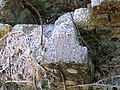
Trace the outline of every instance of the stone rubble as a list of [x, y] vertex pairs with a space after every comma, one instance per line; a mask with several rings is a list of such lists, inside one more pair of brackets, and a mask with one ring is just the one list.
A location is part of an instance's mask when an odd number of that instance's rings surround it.
[[[11, 80], [15, 82], [17, 81], [17, 82], [21, 81], [26, 82], [33, 82], [33, 76], [37, 74], [39, 71], [43, 72], [38, 64], [34, 61], [35, 59], [32, 54], [35, 53], [36, 48], [40, 48], [40, 43], [41, 39], [40, 34], [41, 36], [41, 30], [39, 25], [21, 25], [17, 24], [12, 30], [12, 31], [7, 34], [6, 37], [3, 38], [6, 38], [1, 40], [1, 41], [5, 40], [5, 45], [0, 45], [1, 50], [0, 55], [1, 60], [0, 65], [0, 72], [5, 72], [4, 75], [1, 76], [1, 80], [6, 81], [11, 81]], [[43, 37], [43, 42], [45, 42], [44, 35]], [[41, 78], [38, 76], [37, 76], [38, 77], [37, 79]], [[2, 43], [0, 43], [0, 44], [4, 44]]]
[[[27, 38], [26, 43], [27, 43], [29, 48], [30, 48], [30, 52], [31, 52], [33, 56], [35, 61], [38, 62], [42, 60], [43, 53], [44, 53], [42, 49], [42, 46], [40, 45], [41, 43], [41, 34], [42, 36], [41, 31], [41, 26], [40, 25], [26, 24], [18, 24], [16, 25], [15, 25], [12, 31], [17, 31], [24, 32], [25, 33]], [[43, 34], [43, 45], [44, 45], [47, 39]], [[49, 30], [48, 28], [48, 31], [45, 30], [47, 27], [48, 26], [44, 26], [45, 28], [44, 27], [44, 31], [48, 32], [49, 31], [51, 31], [52, 33], [51, 29]]]
[[[6, 38], [4, 39], [6, 46], [1, 48], [0, 57], [2, 57], [2, 59], [0, 65], [1, 70], [0, 72], [6, 71], [6, 72], [1, 78], [2, 80], [7, 81], [11, 80], [12, 79], [14, 81], [24, 81], [24, 80], [28, 81], [32, 81], [34, 73], [36, 74], [34, 71], [35, 69], [38, 74], [40, 70], [40, 68], [36, 63], [40, 62], [45, 61], [45, 63], [55, 63], [60, 61], [67, 62], [65, 63], [73, 62], [86, 63], [87, 61], [87, 47], [81, 46], [77, 39], [76, 30], [76, 28], [74, 24], [79, 22], [86, 23], [89, 18], [89, 14], [87, 9], [79, 9], [74, 12], [68, 13], [67, 13], [60, 17], [58, 19], [55, 23], [54, 25], [44, 25], [43, 28], [44, 26], [43, 44], [44, 48], [40, 45], [41, 39], [41, 27], [40, 25], [28, 24], [18, 24], [14, 26], [11, 32], [7, 34]], [[81, 13], [81, 16], [79, 21], [77, 21], [78, 17]], [[83, 16], [87, 14], [88, 15], [87, 17]], [[38, 76], [38, 81], [40, 77]], [[41, 70], [41, 72], [45, 72], [43, 71]], [[79, 15], [77, 16], [74, 15]], [[86, 19], [84, 20], [81, 19]], [[0, 41], [1, 42], [3, 39]]]

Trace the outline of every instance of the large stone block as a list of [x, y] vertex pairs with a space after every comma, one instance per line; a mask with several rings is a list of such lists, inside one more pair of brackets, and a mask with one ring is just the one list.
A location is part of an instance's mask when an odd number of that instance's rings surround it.
[[[32, 53], [36, 62], [38, 62], [42, 60], [42, 56], [44, 52], [42, 49], [44, 47], [45, 43], [47, 40], [51, 35], [53, 30], [53, 25], [52, 24], [50, 25], [44, 25], [43, 28], [44, 28], [43, 33], [43, 37], [42, 34], [42, 30], [40, 25], [30, 24], [19, 24], [15, 25], [13, 29], [12, 30], [12, 31], [19, 32], [24, 32], [27, 37], [25, 38], [24, 36], [24, 40], [26, 40], [26, 42], [28, 45], [30, 49], [30, 50]], [[41, 44], [41, 39], [43, 39], [42, 42], [43, 40], [42, 45], [41, 47]]]
[[[15, 26], [14, 27], [10, 33], [5, 37], [5, 40], [4, 39], [0, 40], [0, 42], [5, 41], [5, 44], [4, 47], [1, 48], [0, 53], [0, 72], [5, 73], [1, 76], [1, 80], [6, 81], [8, 82], [12, 80], [14, 82], [34, 82], [34, 78], [32, 77], [36, 76], [36, 79], [39, 80], [42, 76], [43, 75], [38, 75], [38, 73], [42, 72], [42, 71], [37, 63], [36, 62], [38, 61], [34, 61], [37, 59], [34, 56], [36, 55], [37, 51], [41, 50], [42, 46], [40, 45], [41, 41], [41, 31], [42, 33], [41, 26], [39, 25], [33, 25], [19, 24]], [[46, 39], [43, 34], [43, 45]]]
[[47, 63], [48, 62], [54, 63], [60, 61], [67, 62], [71, 62], [69, 61], [74, 62], [84, 62], [87, 58], [87, 48], [79, 45], [78, 40], [77, 42], [76, 30], [74, 24], [72, 20], [71, 13], [68, 13], [64, 15], [59, 18], [58, 19], [55, 23], [54, 30], [52, 35], [48, 40], [45, 45], [45, 53], [44, 57]]
[[[7, 34], [11, 31], [11, 26], [7, 24], [0, 24], [0, 72], [1, 72], [6, 68], [8, 67], [8, 59], [7, 61], [6, 57], [3, 56], [4, 52], [3, 54], [3, 50], [5, 47], [7, 42], [6, 39]], [[7, 52], [6, 51], [6, 53], [7, 53]]]

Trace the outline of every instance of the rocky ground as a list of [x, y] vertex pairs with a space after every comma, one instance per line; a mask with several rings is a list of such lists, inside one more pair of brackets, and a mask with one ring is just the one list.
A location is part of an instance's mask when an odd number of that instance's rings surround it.
[[[40, 25], [24, 25], [26, 24], [19, 25], [15, 25], [12, 30], [12, 26], [1, 24], [0, 41], [1, 39], [0, 45], [1, 51], [0, 56], [1, 60], [0, 65], [0, 72], [1, 78], [4, 82], [1, 81], [1, 90], [7, 89], [11, 90], [15, 89], [16, 90], [30, 90], [30, 86], [32, 90], [37, 90], [36, 86], [37, 87], [46, 89], [44, 88], [48, 88], [51, 90], [120, 90], [120, 75], [119, 77], [120, 69], [120, 64], [119, 66], [120, 58], [120, 51], [119, 53], [120, 45], [120, 2], [103, 2], [99, 5], [95, 6], [92, 8], [86, 8], [76, 9], [74, 12], [65, 14], [58, 19], [52, 27], [48, 30], [47, 26], [44, 26], [44, 29], [49, 31], [44, 32], [44, 36], [43, 43], [44, 47], [43, 51], [40, 44], [41, 38], [38, 36], [42, 36], [40, 32], [42, 32]], [[14, 83], [4, 84], [12, 81], [19, 82], [19, 85]], [[29, 85], [23, 84], [23, 82], [26, 83], [26, 81], [30, 82]], [[29, 86], [28, 88], [25, 86]]]

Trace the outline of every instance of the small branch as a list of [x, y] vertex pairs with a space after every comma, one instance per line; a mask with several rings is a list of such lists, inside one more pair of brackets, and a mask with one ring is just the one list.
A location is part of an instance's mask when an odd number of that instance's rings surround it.
[[77, 31], [76, 35], [78, 32], [78, 35], [77, 39], [80, 39], [89, 50], [93, 52], [93, 51], [86, 42], [83, 38], [78, 30], [79, 30], [79, 29], [75, 22], [74, 21], [72, 13], [71, 15], [71, 19]]
[[30, 6], [37, 14], [39, 18], [39, 23], [40, 21], [42, 31], [41, 34], [41, 45], [43, 48], [43, 23], [42, 18], [40, 14], [36, 8], [28, 2], [25, 2], [25, 4]]
[[60, 73], [63, 81], [64, 90], [67, 90], [65, 80], [64, 76], [62, 71], [59, 70]]

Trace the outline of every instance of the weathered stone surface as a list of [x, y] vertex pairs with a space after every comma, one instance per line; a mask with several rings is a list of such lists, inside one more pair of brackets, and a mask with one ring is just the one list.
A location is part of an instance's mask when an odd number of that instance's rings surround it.
[[[36, 53], [37, 51], [35, 50], [39, 49], [37, 50], [41, 49], [40, 43], [41, 41], [41, 29], [40, 25], [24, 25], [26, 24], [20, 25], [21, 24], [17, 25], [16, 25], [13, 29], [5, 38], [6, 39], [2, 39], [0, 42], [4, 41], [5, 43], [5, 44], [0, 50], [1, 50], [0, 53], [1, 62], [0, 63], [0, 72], [6, 72], [1, 76], [1, 80], [6, 81], [10, 81], [12, 80], [14, 82], [34, 82], [34, 78], [32, 77], [36, 76], [37, 81], [38, 80], [42, 78], [42, 75], [38, 73], [42, 73], [42, 71], [37, 63], [36, 64], [35, 58], [33, 53], [37, 54]], [[43, 37], [43, 43], [45, 42], [44, 35]]]
[[78, 62], [76, 61], [83, 62], [86, 60], [87, 56], [87, 48], [85, 47], [79, 46], [79, 44], [76, 38], [77, 38], [75, 28], [71, 17], [71, 13], [68, 13], [64, 15], [59, 18], [58, 19], [55, 23], [55, 24], [54, 28], [55, 27], [52, 35], [48, 40], [45, 45], [45, 55], [44, 55], [46, 62], [54, 62], [52, 63], [60, 61], [67, 62], [71, 61]]
[[[38, 30], [36, 31], [40, 32], [41, 35], [41, 26], [36, 24], [17, 24], [17, 26], [16, 24], [12, 30], [13, 31], [22, 31], [27, 34], [29, 34], [33, 32], [31, 31]], [[47, 25], [43, 25], [43, 30], [44, 28], [43, 33], [46, 38], [52, 37], [51, 36], [54, 29], [54, 25], [53, 24], [49, 24]]]
[[[51, 85], [52, 89], [57, 90], [62, 89], [63, 87], [63, 83], [64, 81], [62, 80], [65, 80], [65, 82], [67, 90], [71, 90], [73, 89], [74, 90], [73, 88], [71, 89], [68, 89], [68, 87], [72, 85], [77, 86], [79, 84], [86, 84], [90, 83], [91, 80], [90, 77], [88, 70], [87, 63], [76, 63], [70, 62], [68, 63], [64, 62], [66, 63], [62, 62], [56, 62], [58, 63], [53, 63], [45, 65], [44, 66], [47, 70], [51, 71], [53, 75], [54, 74], [56, 76], [53, 83]], [[55, 77], [53, 76], [52, 76], [49, 74], [48, 73], [48, 77]]]
[[[33, 55], [33, 56], [37, 63], [38, 62], [41, 60], [42, 60], [42, 56], [44, 52], [43, 52], [41, 44], [41, 35], [42, 35], [41, 26], [40, 25], [28, 24], [18, 24], [17, 26], [16, 24], [12, 30], [13, 31], [20, 32], [24, 32], [27, 36], [28, 37], [24, 39], [27, 39], [26, 42], [29, 46], [30, 50]], [[43, 43], [42, 44], [44, 45], [46, 41], [47, 40], [45, 36], [43, 34], [43, 38], [42, 39], [43, 39]], [[47, 33], [46, 29], [47, 27], [47, 26], [44, 26], [44, 34], [46, 30]], [[51, 30], [50, 28], [50, 30], [48, 29], [50, 32]]]
[[50, 24], [48, 25], [44, 25], [44, 31], [43, 32], [45, 36], [47, 39], [51, 37], [54, 29], [54, 24]]
[[8, 62], [7, 61], [9, 60], [5, 59], [7, 58], [2, 55], [3, 53], [3, 48], [5, 48], [6, 44], [6, 39], [5, 35], [9, 32], [11, 31], [11, 26], [7, 24], [0, 24], [0, 72], [4, 70], [3, 69], [7, 68], [8, 66]]
[[79, 8], [81, 9], [76, 9], [73, 14], [73, 18], [75, 23], [78, 25], [83, 26], [81, 25], [85, 26], [89, 21], [91, 16], [91, 10], [87, 8]]

